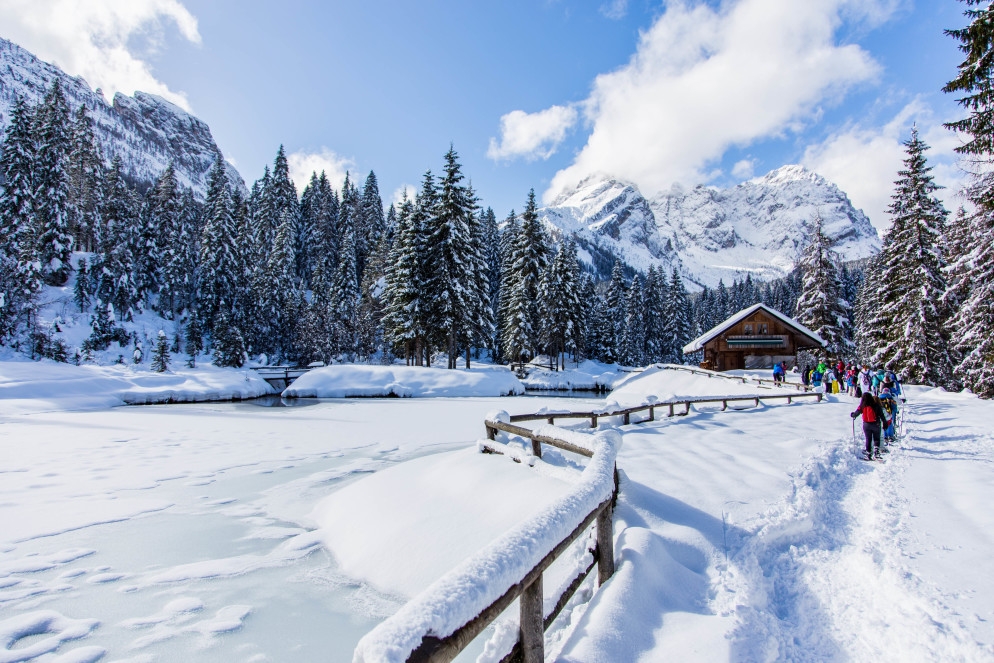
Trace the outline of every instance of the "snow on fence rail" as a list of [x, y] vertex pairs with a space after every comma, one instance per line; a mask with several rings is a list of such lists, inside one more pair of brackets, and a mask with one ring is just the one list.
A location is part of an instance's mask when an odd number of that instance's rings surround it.
[[[618, 492], [616, 458], [622, 441], [619, 432], [608, 430], [592, 434], [555, 427], [555, 418], [591, 418], [591, 426], [596, 428], [598, 417], [623, 416], [626, 425], [633, 413], [649, 411], [648, 421], [654, 421], [656, 408], [668, 407], [668, 416], [675, 416], [674, 407], [682, 404], [687, 415], [692, 404], [721, 403], [724, 411], [730, 402], [751, 401], [758, 407], [760, 400], [814, 397], [820, 402], [822, 393], [808, 392], [792, 394], [709, 396], [647, 402], [637, 406], [588, 412], [544, 411], [532, 414], [510, 415], [504, 412], [488, 414], [485, 423], [489, 444], [480, 442], [483, 453], [514, 453], [496, 442], [498, 430], [531, 440], [533, 455], [540, 458], [542, 443], [590, 458], [574, 490], [443, 576], [362, 638], [354, 653], [354, 663], [449, 662], [519, 597], [519, 639], [501, 662], [541, 663], [544, 659], [544, 633], [593, 569], [597, 565], [599, 586], [614, 574], [613, 514]], [[596, 521], [596, 545], [590, 552], [593, 560], [569, 582], [550, 612], [545, 615], [542, 577], [545, 570]], [[548, 424], [531, 429], [511, 423], [546, 420]]]
[[[573, 491], [552, 503], [536, 516], [524, 522], [435, 582], [361, 639], [354, 653], [354, 663], [449, 662], [519, 597], [520, 639], [503, 661], [543, 662], [544, 658], [544, 632], [596, 564], [601, 585], [614, 573], [613, 510], [617, 494], [616, 456], [622, 439], [617, 431], [602, 431], [592, 435], [544, 426], [541, 437], [544, 442], [591, 458]], [[569, 584], [549, 614], [544, 614], [542, 573], [596, 521], [597, 530], [593, 561]], [[487, 425], [502, 424], [507, 414], [487, 418]], [[552, 436], [556, 432], [569, 441]]]
[[734, 376], [719, 372], [710, 370], [674, 364], [660, 364], [659, 366], [669, 369], [685, 371], [697, 375], [705, 375], [708, 377], [717, 377], [731, 380], [740, 381], [745, 384], [751, 381], [761, 384], [771, 384], [775, 386], [791, 386], [798, 390], [807, 392], [814, 390], [811, 386], [800, 383], [789, 382], [785, 381], [780, 383], [770, 379], [740, 376]]

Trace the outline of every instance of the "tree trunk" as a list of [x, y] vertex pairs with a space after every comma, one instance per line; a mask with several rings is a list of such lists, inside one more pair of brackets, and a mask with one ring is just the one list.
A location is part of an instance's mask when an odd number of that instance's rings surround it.
[[465, 368], [470, 370], [471, 366], [471, 359], [470, 355], [471, 351], [469, 345], [467, 345], [465, 355]]

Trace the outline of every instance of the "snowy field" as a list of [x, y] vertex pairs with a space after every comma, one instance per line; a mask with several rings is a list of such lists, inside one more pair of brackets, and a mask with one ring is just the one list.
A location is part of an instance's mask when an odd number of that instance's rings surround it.
[[[488, 410], [587, 409], [596, 402], [553, 398], [440, 398], [318, 401], [295, 407], [264, 407], [251, 403], [208, 403], [68, 410], [57, 402], [0, 408], [0, 661], [347, 661], [360, 637], [465, 557], [568, 489], [580, 471], [581, 461], [552, 452], [532, 467], [474, 451]], [[703, 407], [684, 417], [623, 427], [621, 495], [615, 524], [618, 573], [588, 602], [575, 602], [548, 632], [548, 661], [742, 660], [994, 660], [994, 436], [988, 431], [994, 405], [965, 395], [910, 389], [905, 438], [883, 464], [855, 459], [847, 397], [721, 412]], [[610, 396], [618, 401], [677, 392], [740, 394], [740, 383], [649, 370]], [[485, 649], [480, 641], [468, 660]]]

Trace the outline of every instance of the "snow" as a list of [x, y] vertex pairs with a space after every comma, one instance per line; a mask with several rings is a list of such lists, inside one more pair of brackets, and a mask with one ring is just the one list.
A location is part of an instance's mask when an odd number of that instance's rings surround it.
[[335, 365], [312, 370], [300, 377], [282, 393], [285, 398], [334, 398], [395, 396], [424, 398], [462, 396], [493, 397], [524, 393], [524, 385], [505, 367], [484, 367], [468, 370], [402, 366], [351, 365]]
[[613, 364], [608, 364], [592, 360], [585, 360], [571, 367], [567, 364], [567, 370], [553, 371], [542, 365], [542, 360], [537, 360], [527, 367], [528, 376], [520, 380], [528, 390], [588, 390], [592, 391], [613, 389], [637, 372], [637, 369], [628, 368]]
[[124, 365], [99, 366], [88, 364], [78, 366], [45, 360], [36, 362], [26, 361], [0, 361], [0, 415], [7, 414], [109, 407], [114, 405], [240, 399], [253, 398], [277, 393], [250, 369], [241, 370], [221, 369], [206, 365], [195, 369], [179, 368], [166, 373], [150, 372], [147, 368]]
[[611, 264], [615, 257], [644, 273], [652, 265], [679, 270], [687, 284], [715, 287], [722, 278], [726, 283], [749, 276], [763, 280], [782, 277], [791, 271], [808, 241], [815, 216], [821, 215], [827, 235], [835, 241], [835, 248], [849, 260], [867, 258], [880, 251], [880, 238], [864, 212], [854, 208], [846, 195], [835, 185], [800, 166], [791, 165], [728, 189], [699, 186], [688, 191], [678, 185], [647, 200], [635, 185], [604, 174], [591, 176], [560, 196], [540, 213], [555, 235], [575, 233], [588, 255], [598, 252], [601, 263]]
[[[478, 452], [484, 419], [534, 411], [591, 410], [609, 403], [549, 398], [460, 398], [306, 401], [299, 407], [264, 407], [242, 402], [98, 408], [102, 379], [31, 406], [27, 372], [18, 398], [0, 398], [0, 661], [77, 661], [347, 660], [367, 632], [360, 657], [389, 641], [407, 646], [422, 628], [443, 629], [464, 618], [554, 538], [583, 482], [593, 462], [546, 446], [540, 460], [519, 439], [501, 434], [495, 444], [515, 450], [517, 458]], [[589, 578], [546, 634], [548, 661], [875, 660], [994, 660], [994, 452], [990, 427], [994, 404], [971, 395], [907, 386], [905, 434], [884, 463], [857, 461], [849, 412], [855, 403], [844, 395], [738, 409], [694, 408], [689, 415], [621, 426], [619, 419], [600, 420], [599, 435], [621, 436], [617, 459], [622, 484], [615, 520], [616, 573], [602, 588]], [[616, 403], [676, 397], [779, 393], [764, 386], [655, 367], [633, 377], [609, 396]], [[516, 636], [515, 605], [459, 660], [498, 660]], [[583, 540], [545, 574], [546, 610], [558, 589], [589, 559]], [[591, 440], [588, 420], [562, 429], [574, 441]], [[50, 364], [24, 362], [58, 391], [58, 379], [45, 376]]]

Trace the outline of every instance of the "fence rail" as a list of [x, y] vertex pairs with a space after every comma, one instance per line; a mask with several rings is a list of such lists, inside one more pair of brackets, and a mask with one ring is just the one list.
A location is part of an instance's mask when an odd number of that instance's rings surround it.
[[769, 384], [777, 387], [790, 386], [799, 391], [812, 392], [813, 388], [802, 383], [790, 382], [785, 381], [778, 383], [774, 380], [763, 378], [758, 378], [742, 376], [734, 376], [719, 372], [679, 365], [671, 364], [665, 366], [670, 369], [685, 371], [697, 375], [705, 375], [708, 377], [717, 377], [731, 380], [740, 381], [745, 384], [751, 381], [764, 385]]
[[[384, 660], [405, 660], [409, 663], [438, 663], [451, 661], [510, 605], [519, 598], [519, 639], [500, 663], [541, 663], [544, 659], [544, 634], [595, 567], [598, 571], [598, 585], [605, 583], [614, 573], [613, 515], [618, 493], [618, 476], [615, 460], [620, 438], [601, 437], [618, 435], [612, 432], [591, 436], [575, 431], [542, 427], [534, 430], [514, 423], [530, 421], [544, 421], [553, 426], [555, 419], [590, 419], [593, 428], [601, 417], [623, 416], [625, 425], [630, 423], [632, 414], [649, 411], [648, 421], [654, 421], [656, 408], [668, 408], [668, 416], [678, 416], [674, 409], [682, 404], [687, 415], [692, 404], [721, 403], [724, 411], [730, 403], [752, 401], [757, 407], [761, 400], [781, 399], [791, 403], [794, 398], [815, 397], [820, 403], [823, 394], [815, 392], [684, 398], [610, 410], [575, 412], [544, 412], [488, 418], [485, 422], [487, 438], [493, 443], [482, 447], [485, 452], [504, 453], [507, 449], [496, 440], [498, 431], [530, 439], [534, 456], [541, 457], [543, 444], [588, 457], [590, 462], [580, 479], [587, 496], [600, 495], [592, 509], [587, 505], [577, 518], [575, 527], [532, 566], [524, 565], [518, 580], [492, 601], [475, 609], [476, 615], [458, 626], [440, 628], [432, 619], [418, 618], [420, 641], [411, 642], [410, 615], [422, 613], [456, 599], [445, 588], [467, 582], [467, 571], [455, 571], [441, 579], [366, 636], [357, 647], [355, 660], [362, 663]], [[580, 538], [593, 523], [595, 527], [595, 545], [587, 550], [591, 559], [568, 584], [549, 614], [544, 614], [543, 574], [556, 559]], [[547, 527], [544, 514], [520, 527], [521, 532], [541, 521]], [[497, 553], [489, 549], [477, 554], [476, 559], [491, 560]], [[513, 550], [501, 550], [500, 559], [515, 559]], [[397, 645], [398, 637], [409, 642], [403, 649]], [[398, 657], [398, 649], [408, 652], [405, 659]], [[613, 479], [613, 490], [603, 482]], [[598, 471], [585, 480], [592, 467]], [[586, 438], [595, 442], [587, 447]]]

